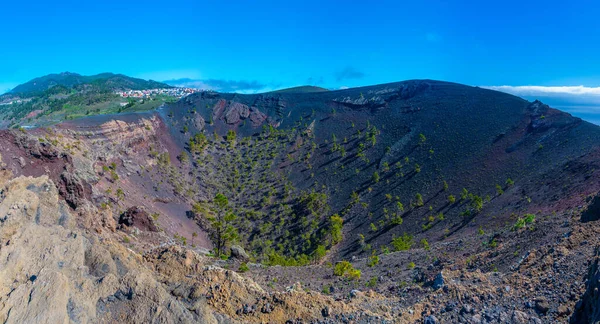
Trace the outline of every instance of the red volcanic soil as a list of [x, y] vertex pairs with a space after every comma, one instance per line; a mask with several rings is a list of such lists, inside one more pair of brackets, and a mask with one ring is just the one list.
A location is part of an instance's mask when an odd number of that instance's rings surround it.
[[6, 164], [5, 168], [13, 172], [15, 176], [21, 175], [37, 177], [43, 175], [49, 176], [55, 183], [59, 183], [59, 178], [61, 174], [71, 162], [69, 157], [60, 153], [50, 146], [42, 143], [37, 143], [31, 139], [25, 137], [21, 137], [9, 131], [0, 131], [0, 154], [2, 157], [2, 162]]
[[[130, 176], [122, 178], [117, 185], [125, 192], [125, 199], [118, 204], [121, 206], [144, 206], [150, 214], [158, 213], [157, 224], [171, 237], [176, 234], [180, 236], [186, 237], [189, 243], [208, 249], [212, 249], [212, 244], [206, 233], [200, 228], [194, 219], [187, 216], [191, 208], [189, 204], [181, 201], [168, 190], [162, 190], [158, 192], [153, 189], [153, 184], [148, 177], [141, 177], [135, 173]], [[103, 179], [94, 186], [99, 192], [104, 192], [114, 185], [105, 179]], [[197, 234], [196, 238], [193, 237], [193, 233]]]
[[[109, 191], [115, 192], [119, 187], [125, 194], [122, 200], [113, 200], [117, 205], [119, 213], [133, 206], [144, 206], [150, 214], [158, 214], [157, 221], [160, 228], [170, 237], [185, 237], [188, 243], [204, 248], [211, 249], [212, 245], [206, 233], [190, 215], [191, 201], [175, 195], [169, 184], [158, 179], [164, 179], [165, 175], [144, 172], [145, 168], [152, 168], [150, 151], [168, 152], [173, 166], [179, 167], [178, 154], [184, 149], [173, 141], [170, 135], [168, 127], [156, 112], [143, 112], [115, 115], [101, 115], [65, 122], [55, 126], [58, 131], [66, 134], [74, 132], [85, 135], [84, 140], [91, 142], [107, 142], [112, 143], [108, 146], [96, 150], [109, 150], [109, 160], [104, 159], [92, 161], [97, 171], [112, 163], [116, 163], [119, 180], [112, 182], [107, 175], [101, 176], [99, 180], [94, 186], [97, 193], [103, 194]], [[129, 165], [135, 165], [141, 169], [137, 171], [126, 170], [124, 160]], [[154, 189], [160, 181], [160, 190]]]

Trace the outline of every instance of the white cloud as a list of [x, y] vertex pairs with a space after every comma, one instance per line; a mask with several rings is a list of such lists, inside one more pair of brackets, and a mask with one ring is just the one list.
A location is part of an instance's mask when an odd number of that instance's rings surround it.
[[505, 92], [517, 95], [531, 96], [540, 95], [544, 96], [553, 95], [573, 95], [596, 96], [600, 96], [600, 87], [571, 86], [512, 86], [504, 85], [502, 86], [481, 86], [484, 88]]
[[567, 112], [591, 122], [600, 125], [600, 87], [572, 86], [482, 86], [482, 88], [504, 92], [518, 96], [530, 101], [538, 99], [554, 108]]
[[600, 87], [572, 86], [505, 86], [484, 86], [483, 88], [504, 92], [519, 96], [529, 100], [533, 100], [538, 99], [548, 104], [557, 106], [562, 105], [592, 105], [596, 106], [600, 105]]

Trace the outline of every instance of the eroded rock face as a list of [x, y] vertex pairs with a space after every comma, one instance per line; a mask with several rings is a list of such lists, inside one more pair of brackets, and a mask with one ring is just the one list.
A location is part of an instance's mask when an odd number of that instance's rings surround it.
[[406, 100], [414, 97], [420, 93], [430, 88], [430, 83], [423, 81], [413, 81], [411, 82], [406, 82], [397, 87], [391, 87], [375, 91], [373, 90], [363, 93], [358, 97], [344, 97], [333, 99], [334, 102], [352, 109], [365, 109], [376, 110], [387, 107], [388, 103], [396, 99]]
[[538, 100], [536, 100], [528, 106], [527, 109], [530, 115], [531, 120], [527, 128], [528, 133], [539, 133], [554, 129], [563, 129], [580, 123], [582, 119], [577, 118], [565, 113], [562, 113], [552, 108]]
[[250, 118], [253, 127], [259, 127], [267, 118], [267, 116], [261, 112], [255, 107], [251, 108], [244, 104], [233, 101], [227, 101], [222, 99], [217, 102], [213, 108], [213, 119], [221, 119], [231, 126], [239, 123], [246, 119]]
[[120, 244], [90, 236], [78, 229], [68, 206], [59, 197], [57, 188], [46, 175], [38, 178], [22, 177], [0, 183], [2, 195], [0, 201], [0, 321], [4, 323], [84, 323], [91, 322], [152, 323], [216, 322], [211, 312], [207, 310], [205, 303], [200, 302], [192, 309], [185, 307], [158, 282], [154, 278], [154, 274], [140, 263], [142, 259]]
[[249, 117], [253, 127], [258, 127], [262, 125], [267, 119], [267, 115], [261, 112], [258, 108], [252, 107], [251, 110]]
[[386, 106], [386, 102], [379, 94], [374, 96], [370, 97], [361, 96], [357, 98], [346, 97], [335, 99], [334, 101], [350, 108], [358, 109], [362, 108], [369, 109], [375, 109]]
[[570, 323], [576, 324], [591, 323], [598, 323], [600, 320], [600, 295], [598, 291], [600, 288], [600, 248], [596, 248], [596, 257], [591, 261], [588, 272], [586, 290], [580, 301], [576, 305], [573, 315], [570, 319]]
[[397, 91], [399, 98], [403, 99], [407, 99], [411, 98], [424, 91], [430, 88], [431, 85], [427, 82], [423, 81], [412, 81], [414, 82], [404, 83], [402, 86], [401, 85]]
[[224, 116], [226, 123], [231, 125], [236, 124], [242, 120], [248, 118], [250, 115], [250, 111], [249, 107], [243, 104], [235, 102], [231, 102], [227, 107], [225, 111], [225, 115]]
[[[126, 121], [114, 119], [109, 120], [97, 126], [89, 127], [86, 128], [85, 136], [89, 139], [98, 139], [104, 141], [110, 142], [115, 144], [114, 150], [101, 150], [90, 152], [93, 157], [109, 160], [114, 158], [114, 152], [122, 151], [130, 153], [146, 149], [150, 138], [154, 138], [157, 132], [161, 131], [163, 124], [160, 118], [156, 116], [147, 118], [141, 118], [136, 120]], [[71, 130], [65, 130], [67, 133]]]
[[59, 193], [65, 200], [71, 208], [76, 209], [86, 201], [90, 200], [92, 190], [91, 185], [82, 180], [78, 178], [74, 172], [66, 170], [60, 175], [59, 189]]
[[200, 131], [202, 131], [204, 129], [205, 125], [205, 121], [203, 117], [199, 114], [195, 114], [194, 119], [194, 126]]
[[274, 96], [266, 94], [262, 94], [257, 96], [252, 106], [264, 110], [273, 110], [278, 113], [282, 113], [286, 109], [287, 105], [286, 101], [282, 98], [278, 96]]

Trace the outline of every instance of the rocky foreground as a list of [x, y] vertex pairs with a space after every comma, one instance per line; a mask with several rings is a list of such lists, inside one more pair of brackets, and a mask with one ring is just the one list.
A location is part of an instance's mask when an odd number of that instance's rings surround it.
[[384, 298], [364, 296], [342, 301], [294, 286], [284, 292], [270, 293], [254, 282], [233, 271], [211, 265], [209, 258], [175, 245], [158, 246], [141, 254], [128, 249], [108, 234], [102, 235], [78, 227], [69, 206], [60, 198], [55, 184], [45, 176], [36, 178], [22, 177], [11, 179], [9, 172], [3, 172], [1, 178], [0, 217], [0, 320], [4, 323], [173, 323], [284, 322], [296, 319], [307, 321], [341, 321], [345, 318], [364, 321], [387, 318], [392, 320], [392, 314], [367, 307], [376, 308], [370, 301]]

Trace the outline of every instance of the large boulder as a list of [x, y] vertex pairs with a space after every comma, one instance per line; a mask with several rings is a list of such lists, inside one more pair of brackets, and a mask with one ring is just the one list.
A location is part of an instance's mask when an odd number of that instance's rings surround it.
[[135, 227], [141, 230], [154, 232], [158, 232], [158, 229], [154, 223], [151, 217], [148, 213], [143, 207], [133, 206], [126, 210], [119, 218], [119, 225], [121, 225], [121, 228], [128, 227]]
[[427, 316], [424, 320], [424, 324], [438, 324], [439, 322], [435, 316], [431, 315], [429, 316]]
[[75, 209], [84, 203], [85, 200], [89, 201], [91, 196], [92, 189], [90, 184], [80, 179], [73, 171], [68, 168], [60, 176], [59, 181], [57, 185], [59, 190], [59, 194], [64, 198], [71, 208]]
[[445, 284], [444, 276], [443, 276], [442, 272], [439, 272], [433, 281], [432, 288], [435, 290], [437, 290], [443, 287]]
[[233, 245], [230, 249], [231, 249], [231, 256], [237, 259], [243, 260], [244, 261], [248, 261], [250, 258], [248, 254], [246, 252], [241, 246], [237, 245]]
[[589, 203], [586, 209], [581, 213], [581, 218], [579, 219], [583, 222], [597, 221], [600, 217], [600, 195], [597, 195], [592, 198], [589, 199]]

